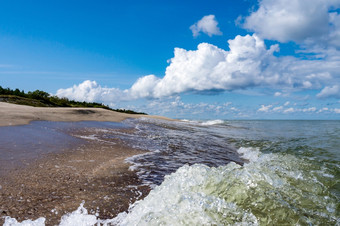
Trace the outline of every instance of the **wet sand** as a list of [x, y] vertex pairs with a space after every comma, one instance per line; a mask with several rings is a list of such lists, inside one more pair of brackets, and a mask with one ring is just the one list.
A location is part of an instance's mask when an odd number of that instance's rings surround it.
[[[46, 217], [46, 225], [56, 225], [64, 214], [72, 212], [78, 208], [81, 202], [85, 201], [85, 207], [91, 213], [98, 213], [101, 219], [112, 218], [122, 211], [126, 211], [131, 203], [146, 196], [150, 191], [149, 187], [143, 186], [134, 172], [128, 170], [129, 165], [124, 160], [128, 157], [139, 154], [145, 153], [141, 150], [132, 149], [123, 145], [118, 139], [111, 143], [107, 143], [94, 140], [76, 140], [69, 134], [63, 132], [65, 136], [58, 137], [54, 134], [47, 134], [44, 138], [42, 129], [20, 133], [20, 126], [16, 133], [19, 137], [11, 143], [4, 141], [0, 148], [1, 157], [0, 162], [0, 224], [4, 223], [4, 217], [9, 216], [15, 218], [20, 222], [26, 219], [34, 220], [40, 217]], [[2, 136], [8, 132], [11, 125], [24, 125], [36, 120], [59, 121], [69, 122], [90, 120], [115, 122], [130, 118], [141, 117], [141, 115], [130, 115], [101, 109], [75, 108], [40, 108], [17, 105], [0, 102], [0, 123]], [[26, 137], [26, 140], [31, 140], [30, 146], [25, 143], [24, 136], [31, 133], [33, 137]], [[166, 119], [162, 117], [142, 115], [142, 117], [152, 117]], [[7, 137], [16, 137], [8, 133]], [[38, 145], [40, 149], [32, 148]], [[47, 153], [43, 150], [53, 150]], [[76, 132], [81, 135], [82, 130]], [[12, 151], [14, 146], [17, 152]]]
[[80, 142], [72, 148], [58, 152], [51, 153], [41, 158], [30, 161], [28, 165], [22, 166], [11, 170], [1, 177], [0, 180], [0, 224], [5, 223], [2, 217], [9, 216], [16, 218], [19, 222], [26, 219], [36, 219], [40, 217], [46, 217], [46, 225], [57, 225], [64, 214], [72, 212], [77, 209], [82, 202], [85, 201], [85, 207], [92, 213], [98, 213], [100, 218], [104, 219], [112, 218], [122, 211], [127, 211], [130, 204], [143, 197], [148, 194], [149, 188], [141, 185], [141, 181], [137, 177], [134, 172], [128, 170], [129, 165], [123, 161], [127, 158], [134, 155], [143, 153], [143, 151], [133, 149], [122, 146], [117, 139], [116, 144], [112, 144], [95, 141], [86, 141]]

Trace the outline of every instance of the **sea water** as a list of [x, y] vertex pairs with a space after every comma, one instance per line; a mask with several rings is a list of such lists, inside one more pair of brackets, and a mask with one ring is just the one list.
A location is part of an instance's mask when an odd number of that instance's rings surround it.
[[[150, 151], [148, 153], [127, 159], [131, 165], [130, 170], [134, 170], [144, 183], [153, 188], [148, 196], [130, 206], [128, 213], [121, 213], [115, 219], [102, 220], [88, 213], [82, 203], [77, 210], [64, 216], [61, 220], [61, 225], [92, 225], [96, 224], [113, 225], [340, 225], [340, 121], [226, 121], [222, 120], [192, 121], [187, 120], [171, 122], [144, 118], [145, 119], [130, 119], [123, 122], [128, 128], [134, 128], [128, 132], [110, 128], [103, 130], [93, 129], [93, 133], [89, 138], [108, 140], [120, 138], [127, 146]], [[45, 218], [25, 221], [21, 225], [44, 225]], [[5, 225], [20, 225], [16, 220], [8, 216]]]

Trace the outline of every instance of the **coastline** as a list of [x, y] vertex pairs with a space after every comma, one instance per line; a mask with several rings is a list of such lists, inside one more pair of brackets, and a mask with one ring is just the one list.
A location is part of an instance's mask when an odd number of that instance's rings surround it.
[[32, 121], [60, 121], [67, 122], [90, 121], [103, 121], [120, 122], [128, 118], [142, 118], [140, 117], [153, 118], [167, 120], [175, 120], [161, 116], [143, 115], [138, 115], [122, 113], [99, 108], [81, 108], [59, 107], [34, 107], [23, 105], [18, 105], [4, 102], [0, 102], [0, 126], [6, 126], [23, 125], [28, 124]]
[[[131, 148], [121, 143], [118, 138], [114, 143], [105, 143], [95, 140], [80, 140], [67, 148], [59, 148], [58, 140], [42, 147], [48, 149], [51, 145], [60, 149], [26, 161], [25, 164], [17, 163], [17, 167], [6, 168], [6, 163], [0, 171], [6, 172], [0, 175], [0, 224], [4, 223], [4, 217], [9, 216], [15, 218], [20, 222], [26, 219], [35, 219], [44, 216], [48, 225], [57, 225], [64, 214], [69, 213], [77, 209], [81, 203], [85, 202], [84, 206], [93, 214], [97, 213], [101, 219], [112, 218], [123, 211], [127, 211], [130, 204], [146, 196], [151, 191], [149, 187], [142, 185], [135, 172], [129, 170], [130, 164], [125, 162], [125, 158], [144, 153], [146, 151]], [[33, 121], [53, 121], [64, 122], [97, 121], [119, 122], [129, 118], [147, 117], [161, 119], [172, 120], [161, 116], [133, 115], [94, 108], [53, 108], [24, 106], [0, 102], [0, 126], [17, 126], [29, 124]], [[36, 136], [44, 132], [35, 127]], [[3, 151], [10, 151], [11, 147], [7, 145]], [[74, 134], [70, 134], [64, 131], [67, 136], [74, 137]], [[29, 154], [31, 150], [23, 150]], [[3, 128], [4, 133], [8, 128]], [[25, 141], [18, 140], [18, 143], [23, 142]], [[83, 131], [79, 130], [78, 135]]]
[[[28, 125], [0, 127], [0, 150], [0, 167], [6, 168], [4, 163], [11, 161], [18, 163], [7, 151], [7, 147], [14, 154], [28, 152], [34, 161], [25, 162], [2, 178], [0, 168], [0, 223], [5, 220], [1, 216], [8, 216], [6, 223], [17, 223], [30, 218], [29, 222], [41, 222], [46, 219], [47, 225], [57, 225], [59, 221], [63, 223], [88, 222], [98, 223], [111, 222], [116, 225], [156, 224], [161, 221], [170, 225], [179, 222], [186, 224], [266, 224], [271, 223], [281, 225], [301, 223], [310, 224], [335, 225], [340, 219], [337, 209], [339, 201], [338, 184], [339, 173], [338, 140], [340, 122], [326, 121], [211, 121], [182, 123], [143, 119], [139, 120], [129, 119], [122, 122], [97, 122], [93, 121], [69, 122], [34, 121]], [[120, 214], [115, 218], [118, 212], [125, 212], [127, 208], [130, 212]], [[78, 208], [82, 202], [85, 208]], [[135, 203], [130, 210], [129, 203]], [[8, 183], [4, 185], [5, 178]]]
[[115, 217], [119, 213], [128, 210], [129, 205], [145, 196], [149, 193], [149, 187], [141, 185], [141, 182], [133, 171], [128, 171], [129, 164], [123, 161], [128, 157], [143, 153], [143, 151], [128, 148], [120, 144], [105, 144], [94, 141], [87, 141], [81, 143], [73, 148], [57, 153], [53, 153], [32, 162], [28, 165], [12, 170], [4, 176], [0, 177], [0, 183], [1, 187], [0, 192], [0, 224], [4, 223], [2, 217], [9, 216], [15, 218], [20, 222], [27, 219], [36, 219], [43, 216], [46, 220], [46, 225], [55, 225], [59, 224], [61, 217], [67, 213], [70, 213], [77, 209], [82, 202], [85, 202], [84, 206], [93, 214], [98, 214], [99, 217], [103, 219]]

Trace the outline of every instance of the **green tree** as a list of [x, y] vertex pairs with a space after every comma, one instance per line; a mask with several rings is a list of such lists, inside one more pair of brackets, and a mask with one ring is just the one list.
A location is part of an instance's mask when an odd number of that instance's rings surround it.
[[29, 98], [36, 99], [44, 100], [48, 99], [49, 95], [50, 97], [49, 93], [43, 91], [37, 90], [36, 91], [30, 92], [28, 92], [28, 94]]

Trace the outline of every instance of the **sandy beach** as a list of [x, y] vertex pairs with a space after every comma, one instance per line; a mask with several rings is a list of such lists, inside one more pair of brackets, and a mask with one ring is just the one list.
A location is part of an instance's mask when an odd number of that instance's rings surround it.
[[125, 119], [130, 118], [149, 117], [161, 119], [172, 120], [165, 117], [160, 116], [138, 115], [128, 114], [116, 112], [98, 108], [64, 108], [42, 107], [34, 107], [0, 102], [0, 126], [22, 125], [27, 124], [32, 121], [63, 121], [67, 122], [86, 121], [104, 121], [119, 122]]
[[[2, 155], [0, 170], [0, 225], [4, 222], [3, 217], [8, 216], [14, 217], [20, 221], [27, 219], [35, 219], [42, 216], [46, 218], [47, 225], [56, 225], [65, 213], [72, 212], [84, 201], [86, 207], [90, 212], [99, 214], [102, 219], [115, 217], [118, 213], [127, 210], [130, 204], [148, 194], [149, 188], [141, 185], [139, 180], [134, 172], [128, 170], [129, 164], [124, 162], [125, 158], [145, 152], [129, 148], [120, 143], [118, 139], [114, 143], [105, 143], [94, 140], [77, 141], [73, 142], [67, 140], [63, 141], [57, 140], [41, 145], [47, 149], [52, 146], [57, 150], [43, 155], [35, 154], [40, 157], [25, 159], [30, 156], [30, 147], [26, 147], [25, 139], [20, 138], [20, 127], [18, 127], [17, 134], [12, 144], [4, 142], [0, 150], [4, 153], [11, 153], [13, 146], [22, 145], [25, 155], [18, 161], [15, 154], [9, 161], [5, 159], [6, 154]], [[137, 118], [141, 116], [119, 113], [102, 109], [84, 108], [41, 108], [10, 104], [0, 102], [0, 125], [9, 127], [2, 127], [1, 132], [5, 136], [8, 129], [15, 125], [24, 125], [36, 120], [43, 121], [61, 121], [65, 122], [88, 121], [101, 121], [118, 122], [128, 118]], [[45, 131], [33, 130], [36, 138]], [[60, 145], [60, 141], [73, 143], [67, 146]], [[22, 134], [32, 140], [30, 133]], [[80, 136], [83, 132], [80, 130], [75, 133]], [[166, 118], [155, 116], [142, 116], [145, 117]], [[41, 146], [40, 141], [35, 142]], [[73, 135], [65, 134], [70, 137]]]

